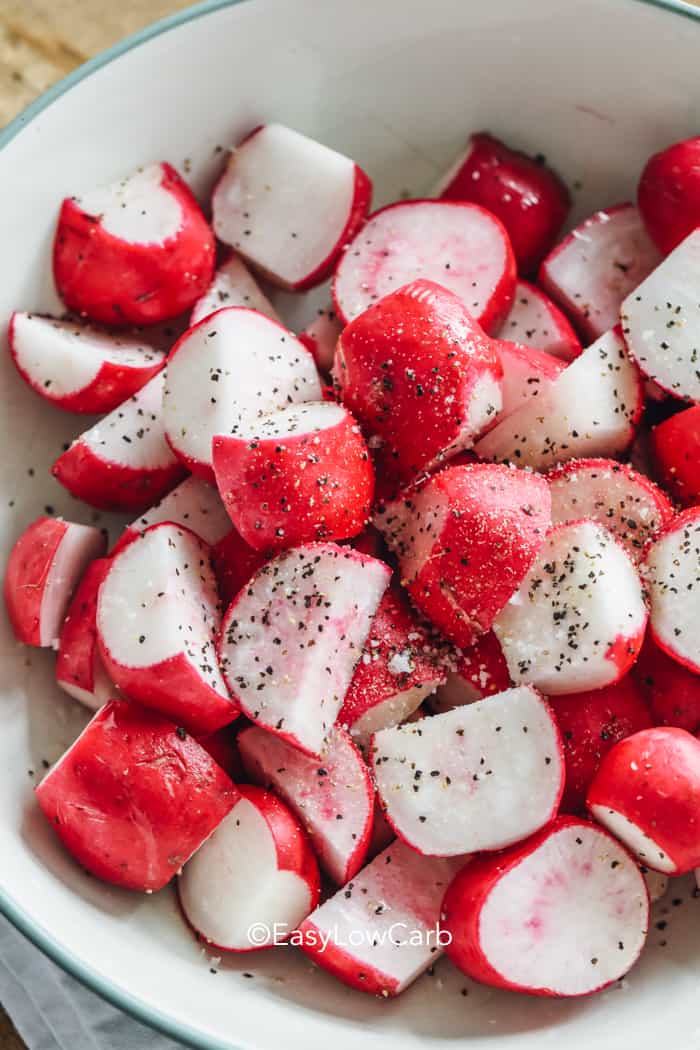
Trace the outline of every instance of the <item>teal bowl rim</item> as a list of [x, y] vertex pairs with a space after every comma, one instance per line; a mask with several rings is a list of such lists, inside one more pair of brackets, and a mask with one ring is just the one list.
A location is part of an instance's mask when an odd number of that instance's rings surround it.
[[[56, 942], [48, 931], [38, 924], [0, 888], [0, 911], [17, 929], [58, 966], [116, 1007], [141, 1022], [169, 1037], [199, 1050], [243, 1050], [232, 1042], [221, 1040], [181, 1023], [92, 971], [75, 955]], [[156, 22], [131, 35], [85, 63], [50, 88], [26, 108], [0, 132], [0, 149], [4, 148], [34, 119], [73, 87], [92, 74], [150, 39], [209, 13], [252, 0], [205, 0], [200, 3]], [[625, 2], [644, 3], [700, 22], [700, 8], [679, 0], [625, 0]]]

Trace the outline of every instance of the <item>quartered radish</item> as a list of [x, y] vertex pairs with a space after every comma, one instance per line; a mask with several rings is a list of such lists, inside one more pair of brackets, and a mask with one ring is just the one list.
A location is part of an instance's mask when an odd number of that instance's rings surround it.
[[548, 694], [581, 692], [610, 685], [621, 678], [633, 664], [641, 646], [647, 621], [641, 583], [633, 562], [623, 546], [605, 529], [594, 522], [585, 520], [554, 527], [546, 539], [532, 567], [519, 588], [495, 619], [493, 626], [504, 653], [513, 680], [520, 683], [530, 683]]
[[35, 790], [38, 803], [59, 837], [81, 866], [101, 880], [129, 889], [150, 892], [163, 888], [208, 837], [235, 804], [239, 793], [229, 778], [192, 736], [158, 714], [126, 700], [109, 700]]
[[617, 323], [620, 305], [628, 294], [648, 276], [661, 259], [646, 230], [637, 209], [632, 203], [625, 203], [595, 213], [580, 224], [544, 259], [539, 271], [538, 282], [549, 296], [562, 308], [586, 340], [595, 340]]
[[337, 342], [343, 330], [343, 326], [331, 304], [323, 309], [319, 309], [315, 318], [298, 336], [299, 340], [310, 350], [320, 371], [325, 372], [330, 372], [333, 364]]
[[189, 470], [208, 481], [214, 482], [212, 463], [212, 438], [219, 433], [253, 438], [259, 417], [294, 403], [321, 400], [321, 383], [311, 354], [292, 334], [270, 318], [247, 308], [227, 307], [214, 313], [187, 330], [174, 347], [169, 358], [167, 383], [163, 393], [163, 418], [168, 441], [174, 452]]
[[267, 555], [250, 547], [235, 529], [230, 528], [224, 537], [212, 546], [212, 562], [222, 603], [226, 607], [263, 564], [269, 559]]
[[516, 275], [515, 259], [508, 235], [500, 220], [479, 205], [449, 201], [414, 200], [392, 204], [374, 213], [346, 249], [339, 261], [333, 282], [333, 299], [339, 317], [344, 324], [357, 317], [378, 300], [410, 282], [420, 279], [436, 282], [454, 293], [473, 317], [489, 332], [496, 330], [507, 315], [513, 303]]
[[191, 475], [129, 525], [122, 534], [115, 548], [116, 551], [150, 527], [165, 521], [185, 526], [210, 545], [218, 544], [231, 531], [231, 523], [216, 488]]
[[479, 857], [456, 877], [444, 898], [441, 923], [450, 940], [446, 953], [454, 964], [474, 980], [497, 987], [540, 996], [579, 996], [598, 991], [622, 977], [635, 963], [644, 945], [649, 923], [649, 900], [643, 876], [629, 854], [610, 835], [586, 821], [562, 815], [548, 827], [500, 855]]
[[190, 326], [194, 325], [217, 310], [227, 307], [245, 307], [250, 308], [276, 321], [280, 321], [278, 314], [242, 260], [235, 253], [231, 252], [217, 269], [209, 286], [201, 297], [195, 302], [190, 315]]
[[191, 308], [211, 282], [215, 258], [214, 237], [191, 191], [170, 164], [164, 163], [141, 168], [115, 183], [63, 200], [54, 242], [53, 269], [57, 289], [68, 308], [92, 320], [114, 325], [153, 324], [172, 318]]
[[145, 510], [161, 498], [185, 476], [182, 466], [165, 441], [162, 406], [165, 373], [161, 372], [147, 383], [143, 388], [77, 438], [52, 466], [52, 475], [76, 497], [100, 509], [140, 512]]
[[656, 724], [676, 726], [696, 733], [700, 728], [700, 677], [666, 654], [655, 642], [648, 631], [633, 673], [647, 701]]
[[628, 358], [619, 328], [607, 332], [592, 344], [534, 399], [527, 402], [500, 422], [476, 443], [475, 450], [479, 458], [513, 462], [518, 466], [540, 470], [575, 457], [610, 456], [623, 452], [632, 442], [643, 407], [643, 388], [637, 367]]
[[497, 332], [499, 338], [516, 342], [550, 354], [565, 361], [570, 361], [581, 353], [582, 347], [577, 335], [566, 317], [553, 301], [536, 286], [525, 281], [518, 280], [515, 289], [513, 306]]
[[443, 858], [421, 856], [399, 841], [394, 841], [353, 879], [303, 921], [294, 940], [319, 966], [355, 989], [384, 998], [399, 995], [438, 958], [444, 947], [438, 927], [442, 898], [454, 875], [469, 861], [469, 857]]
[[511, 686], [510, 674], [499, 642], [491, 629], [477, 639], [474, 644], [458, 652], [452, 662], [453, 668], [448, 674], [445, 684], [437, 690], [436, 696], [430, 698], [429, 705], [431, 712], [438, 713], [477, 701], [504, 691]]
[[677, 515], [651, 545], [646, 555], [642, 570], [647, 586], [650, 603], [650, 630], [655, 642], [671, 657], [696, 674], [700, 674], [700, 634], [697, 628], [700, 617], [700, 507], [693, 507]]
[[166, 355], [136, 339], [107, 333], [79, 324], [27, 313], [15, 312], [11, 317], [8, 335], [11, 354], [18, 371], [35, 392], [59, 408], [78, 413], [108, 413], [137, 391], [162, 368]]
[[71, 602], [61, 629], [56, 665], [56, 680], [64, 691], [92, 710], [97, 710], [111, 697], [115, 696], [116, 690], [105, 670], [99, 651], [96, 624], [96, 614], [98, 590], [109, 568], [110, 559], [96, 559], [87, 567]]
[[219, 649], [222, 671], [231, 692], [249, 719], [276, 733], [306, 753], [318, 757], [341, 706], [375, 614], [390, 577], [390, 569], [380, 561], [330, 543], [316, 543], [286, 551], [265, 564], [231, 603], [223, 619]]
[[642, 172], [638, 186], [638, 205], [646, 227], [661, 252], [668, 254], [689, 234], [700, 225], [700, 135], [673, 144], [649, 158]]
[[102, 658], [113, 681], [127, 696], [157, 710], [197, 734], [209, 733], [234, 720], [239, 707], [230, 699], [217, 662], [215, 648], [221, 618], [216, 585], [210, 563], [210, 549], [198, 536], [181, 526], [168, 523], [153, 525], [114, 556], [98, 595], [97, 626]]
[[316, 906], [319, 898], [319, 871], [309, 841], [289, 809], [275, 796], [256, 787], [246, 785], [239, 788], [240, 796], [231, 810], [184, 868], [177, 884], [179, 902], [186, 921], [204, 942], [225, 951], [241, 952], [270, 947], [283, 941]]
[[349, 158], [281, 124], [267, 124], [257, 128], [238, 145], [214, 191], [212, 203], [214, 229], [220, 240], [231, 246], [272, 282], [290, 290], [302, 290], [320, 283], [329, 273], [342, 248], [354, 236], [369, 211], [373, 186], [364, 171]]
[[661, 482], [682, 505], [689, 506], [700, 502], [700, 405], [695, 405], [670, 417], [654, 428], [651, 433], [651, 450], [655, 469]]
[[238, 747], [246, 773], [254, 782], [271, 789], [289, 805], [306, 830], [321, 866], [334, 883], [342, 885], [359, 871], [367, 854], [374, 818], [374, 791], [367, 768], [359, 752], [345, 731], [337, 726], [332, 729], [319, 759], [306, 755], [278, 736], [256, 726], [244, 728], [238, 737]]
[[685, 730], [674, 727], [658, 727], [639, 732], [619, 742], [606, 756], [588, 791], [587, 804], [592, 815], [635, 854], [646, 867], [670, 875], [681, 875], [700, 866], [700, 741]]
[[16, 637], [22, 643], [43, 647], [57, 647], [62, 624], [73, 593], [88, 565], [103, 554], [106, 546], [104, 534], [96, 528], [42, 515], [28, 526], [15, 543], [10, 553], [5, 570], [4, 583], [4, 597], [9, 618]]
[[505, 340], [498, 340], [496, 346], [503, 370], [502, 387], [502, 404], [500, 418], [506, 417], [532, 398], [538, 398], [566, 367], [564, 363], [548, 353]]

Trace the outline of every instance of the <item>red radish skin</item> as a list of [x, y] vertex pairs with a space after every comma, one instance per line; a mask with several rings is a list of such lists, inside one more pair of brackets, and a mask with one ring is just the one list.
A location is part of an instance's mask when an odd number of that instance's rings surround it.
[[185, 526], [207, 543], [213, 546], [222, 540], [230, 533], [231, 523], [217, 492], [212, 486], [191, 475], [158, 502], [148, 509], [126, 528], [113, 549], [114, 553], [140, 535], [150, 526], [164, 522], [169, 522]]
[[251, 308], [275, 321], [280, 322], [279, 316], [243, 262], [235, 253], [231, 252], [214, 273], [211, 284], [194, 305], [190, 317], [190, 326], [194, 325], [218, 310], [230, 306]]
[[661, 252], [667, 255], [689, 234], [700, 224], [700, 135], [675, 143], [650, 157], [643, 170], [638, 184], [638, 205], [647, 230]]
[[496, 331], [513, 305], [516, 277], [515, 260], [508, 235], [500, 220], [478, 205], [448, 201], [414, 200], [388, 205], [371, 216], [340, 258], [333, 281], [333, 296], [336, 312], [342, 323], [352, 321], [379, 300], [406, 284], [421, 278], [438, 283], [456, 295], [476, 321], [488, 332]]
[[545, 352], [512, 342], [498, 339], [496, 346], [503, 370], [502, 389], [502, 406], [499, 419], [509, 415], [531, 399], [540, 397], [549, 385], [558, 378], [566, 366], [562, 361]]
[[650, 605], [650, 632], [657, 645], [671, 657], [692, 672], [700, 675], [700, 637], [696, 628], [700, 617], [700, 507], [692, 507], [677, 515], [649, 547], [642, 565], [642, 573], [646, 582]]
[[510, 340], [550, 354], [564, 361], [571, 361], [581, 353], [582, 347], [579, 339], [566, 316], [542, 290], [526, 281], [518, 280], [515, 290], [513, 306], [496, 334], [501, 339]]
[[104, 333], [86, 326], [32, 314], [16, 312], [11, 317], [8, 336], [12, 359], [21, 376], [36, 393], [57, 407], [74, 413], [95, 414], [110, 412], [142, 387], [164, 366], [165, 354], [135, 339]]
[[158, 714], [125, 700], [111, 700], [97, 713], [82, 734], [36, 788], [37, 802], [64, 844], [80, 865], [100, 880], [128, 889], [153, 893], [165, 886], [234, 806], [239, 796], [236, 787], [195, 739]]
[[654, 641], [649, 631], [633, 671], [640, 688], [643, 692], [650, 707], [655, 724], [674, 726], [696, 733], [700, 728], [700, 677], [667, 655]]
[[656, 727], [639, 732], [617, 743], [604, 759], [588, 791], [587, 806], [592, 815], [623, 843], [645, 866], [669, 875], [682, 875], [700, 866], [700, 741], [683, 729], [672, 727]]
[[25, 644], [43, 647], [57, 647], [61, 627], [73, 593], [88, 565], [105, 551], [105, 537], [98, 529], [46, 516], [42, 516], [29, 525], [14, 544], [7, 562], [4, 579], [4, 597], [9, 618], [16, 638]]
[[500, 219], [508, 232], [520, 272], [527, 274], [533, 273], [544, 256], [552, 247], [568, 213], [571, 203], [569, 192], [560, 177], [540, 159], [515, 150], [487, 132], [471, 134], [466, 152], [460, 156], [445, 177], [437, 192], [442, 199], [473, 202], [487, 209]]
[[369, 210], [372, 192], [371, 181], [362, 169], [350, 159], [291, 129], [278, 124], [267, 124], [257, 128], [239, 143], [214, 191], [212, 203], [214, 229], [220, 240], [234, 248], [257, 270], [275, 284], [292, 291], [302, 291], [321, 283], [330, 273], [339, 254], [360, 228]]
[[500, 854], [479, 857], [457, 875], [447, 891], [442, 906], [441, 926], [451, 939], [446, 951], [451, 961], [468, 976], [481, 983], [518, 992], [541, 996], [577, 996], [598, 992], [623, 976], [635, 963], [645, 943], [649, 922], [649, 901], [644, 879], [631, 857], [610, 835], [588, 822], [561, 815], [554, 822], [530, 838]]
[[98, 590], [109, 568], [110, 559], [105, 558], [95, 560], [87, 567], [73, 597], [62, 626], [59, 642], [56, 665], [56, 680], [63, 690], [92, 710], [96, 710], [111, 697], [115, 696], [116, 690], [105, 670], [99, 652], [96, 623], [96, 614]]
[[323, 373], [329, 373], [333, 366], [335, 352], [338, 340], [342, 334], [343, 326], [332, 305], [319, 310], [313, 321], [299, 334], [298, 338], [311, 352], [318, 368]]
[[245, 779], [237, 744], [236, 725], [228, 725], [212, 733], [197, 737], [198, 742], [235, 783], [242, 783]]
[[700, 405], [696, 405], [676, 414], [654, 428], [651, 433], [651, 450], [654, 466], [660, 481], [678, 502], [685, 506], [690, 506], [700, 502]]
[[166, 163], [149, 166], [108, 187], [63, 200], [54, 242], [53, 269], [57, 290], [69, 309], [91, 320], [112, 325], [149, 325], [173, 318], [190, 309], [212, 280], [215, 255], [214, 237], [191, 191], [172, 166]]
[[212, 562], [221, 599], [224, 607], [228, 606], [250, 579], [269, 558], [268, 554], [260, 552], [249, 546], [236, 530], [232, 528], [212, 548]]
[[494, 632], [490, 630], [477, 639], [473, 645], [463, 650], [459, 650], [450, 672], [445, 683], [429, 701], [429, 708], [435, 714], [498, 694], [511, 687], [512, 683], [502, 649]]
[[355, 876], [365, 862], [374, 820], [374, 791], [367, 768], [360, 753], [347, 733], [338, 726], [333, 728], [319, 760], [309, 757], [279, 737], [256, 726], [249, 726], [238, 735], [240, 755], [247, 775], [255, 782], [274, 791], [293, 811], [307, 832], [321, 867], [335, 884], [342, 885]]
[[[276, 795], [250, 785], [240, 785], [240, 796], [231, 810], [184, 868], [177, 884], [179, 902], [185, 920], [200, 940], [214, 948], [232, 952], [246, 952], [272, 947], [284, 939], [283, 930], [291, 933], [318, 904], [320, 885], [318, 866], [308, 839], [295, 817]], [[257, 937], [265, 926], [268, 930], [268, 940]]]

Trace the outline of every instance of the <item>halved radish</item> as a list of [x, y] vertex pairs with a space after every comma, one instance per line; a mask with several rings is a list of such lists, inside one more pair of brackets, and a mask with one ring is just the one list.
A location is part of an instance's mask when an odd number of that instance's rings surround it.
[[115, 552], [142, 533], [151, 526], [163, 522], [169, 522], [185, 526], [210, 545], [215, 545], [225, 538], [231, 530], [231, 523], [217, 491], [210, 485], [191, 475], [129, 525], [124, 531], [114, 549]]
[[392, 204], [374, 213], [349, 245], [339, 260], [333, 283], [333, 297], [337, 313], [343, 324], [353, 320], [378, 300], [410, 282], [424, 278], [439, 284], [455, 294], [474, 318], [489, 332], [496, 330], [512, 307], [516, 277], [515, 259], [508, 235], [500, 220], [478, 205], [450, 201], [414, 200]]
[[668, 876], [656, 871], [651, 870], [644, 865], [640, 865], [640, 870], [644, 878], [649, 896], [650, 903], [654, 903], [663, 898], [669, 886], [669, 880]]
[[608, 531], [591, 520], [555, 526], [544, 542], [535, 562], [519, 588], [495, 619], [493, 627], [503, 650], [513, 681], [532, 684], [546, 693], [555, 695], [601, 688], [620, 679], [634, 663], [643, 640], [647, 617], [640, 580], [632, 560], [622, 545]]
[[644, 374], [671, 395], [685, 400], [700, 401], [700, 307], [697, 290], [700, 280], [700, 230], [696, 230], [683, 241], [625, 299], [620, 308], [622, 328], [629, 352]]
[[239, 707], [230, 699], [216, 659], [215, 646], [221, 617], [216, 586], [210, 563], [210, 549], [198, 536], [181, 526], [165, 523], [153, 525], [114, 556], [98, 594], [97, 627], [102, 658], [113, 681], [127, 696], [157, 710], [198, 734], [209, 733], [234, 720]]
[[239, 788], [240, 796], [231, 810], [184, 868], [177, 884], [179, 901], [186, 921], [202, 940], [219, 949], [236, 952], [251, 951], [281, 943], [316, 906], [319, 898], [319, 875], [317, 863], [306, 835], [288, 808], [272, 794], [253, 786], [244, 785]]
[[648, 542], [673, 516], [674, 510], [666, 496], [652, 481], [629, 466], [610, 459], [582, 459], [572, 460], [548, 474], [552, 503], [552, 519], [554, 524], [576, 521], [585, 518], [597, 521], [621, 541], [634, 561], [639, 561]]
[[566, 367], [564, 363], [546, 352], [505, 340], [498, 340], [496, 346], [503, 370], [502, 387], [502, 404], [500, 419], [505, 417], [533, 398], [541, 397], [546, 389], [562, 372]]
[[466, 648], [491, 626], [493, 620], [520, 585], [537, 556], [550, 524], [550, 496], [545, 480], [534, 474], [494, 464], [480, 464], [447, 468], [430, 478], [421, 488], [381, 508], [374, 521], [398, 557], [402, 579], [415, 605], [455, 644]]
[[532, 687], [522, 686], [456, 709], [377, 732], [372, 739], [371, 752], [375, 783], [385, 814], [398, 835], [415, 850], [426, 855], [452, 856], [471, 851], [499, 850], [531, 834], [555, 817], [564, 785], [564, 759], [561, 739], [552, 710]]
[[165, 374], [161, 372], [147, 383], [142, 389], [77, 438], [52, 466], [52, 475], [76, 497], [98, 508], [139, 512], [151, 506], [182, 479], [185, 473], [180, 463], [166, 443], [163, 423], [162, 402]]
[[115, 325], [152, 324], [174, 317], [189, 309], [206, 289], [212, 277], [215, 254], [214, 237], [192, 193], [176, 171], [167, 162], [142, 168], [112, 184], [63, 201], [55, 234], [53, 262], [54, 277], [59, 294], [70, 309], [93, 320]]
[[161, 716], [127, 700], [110, 700], [93, 718], [81, 735], [46, 775], [36, 790], [37, 801], [62, 841], [81, 866], [101, 880], [129, 889], [149, 892], [161, 889], [182, 867], [237, 802], [239, 792], [229, 778], [192, 736]]
[[137, 391], [164, 366], [165, 354], [148, 346], [136, 339], [105, 333], [83, 325], [32, 314], [16, 312], [11, 317], [8, 336], [11, 354], [18, 371], [35, 392], [58, 407], [77, 413], [108, 413]]
[[647, 700], [656, 724], [676, 726], [695, 733], [700, 729], [700, 677], [667, 655], [655, 642], [648, 631], [633, 673]]
[[460, 872], [449, 888], [442, 906], [442, 926], [451, 939], [446, 952], [453, 963], [474, 980], [493, 986], [539, 996], [579, 996], [598, 991], [622, 977], [635, 963], [644, 945], [649, 923], [649, 901], [644, 879], [633, 859], [610, 835], [586, 821], [563, 815], [526, 841], [499, 855], [480, 857]]
[[650, 602], [650, 630], [655, 642], [671, 657], [696, 674], [700, 674], [700, 633], [697, 628], [700, 617], [700, 507], [692, 507], [676, 516], [652, 544], [646, 554], [642, 569], [647, 585]]
[[249, 719], [278, 734], [305, 753], [318, 757], [341, 706], [381, 597], [389, 582], [390, 569], [380, 561], [330, 543], [316, 543], [286, 551], [263, 565], [231, 604], [222, 623], [219, 653], [222, 670], [231, 692]]
[[479, 458], [513, 462], [519, 466], [540, 470], [574, 457], [615, 455], [625, 450], [632, 442], [643, 406], [643, 387], [638, 370], [627, 356], [620, 329], [616, 328], [597, 339], [534, 399], [529, 401], [499, 423], [476, 443], [475, 450]]
[[673, 144], [649, 158], [641, 174], [638, 187], [638, 204], [646, 227], [661, 251], [665, 254], [671, 251], [700, 224], [700, 136], [696, 136]]
[[625, 297], [645, 279], [660, 261], [660, 255], [646, 232], [637, 208], [632, 203], [625, 203], [595, 213], [572, 230], [544, 260], [539, 271], [538, 282], [546, 292], [564, 310], [585, 339], [595, 340], [618, 322], [619, 308]]
[[501, 406], [501, 367], [494, 344], [473, 320], [458, 297], [431, 281], [415, 280], [365, 311], [345, 328], [338, 343], [334, 372], [343, 401], [370, 434], [370, 444], [377, 449], [377, 460], [387, 477], [400, 483], [410, 482], [420, 471], [428, 471], [447, 457], [468, 446], [494, 419]]
[[256, 549], [270, 551], [320, 539], [340, 540], [358, 534], [368, 521], [374, 489], [374, 473], [367, 446], [356, 421], [343, 406], [326, 402], [310, 402], [271, 413], [252, 423], [248, 435], [219, 434], [213, 438], [212, 459], [218, 489], [232, 522], [243, 538]]
[[224, 608], [228, 605], [259, 568], [268, 560], [268, 555], [249, 546], [236, 530], [232, 528], [212, 548], [212, 561], [220, 595]]
[[588, 791], [587, 804], [591, 814], [634, 853], [645, 866], [666, 874], [681, 875], [700, 866], [700, 741], [685, 730], [674, 727], [658, 727], [641, 731], [620, 741], [606, 756]]
[[238, 145], [214, 191], [212, 203], [214, 229], [220, 240], [231, 246], [274, 283], [291, 290], [302, 290], [320, 283], [329, 273], [339, 253], [360, 227], [370, 207], [372, 184], [364, 171], [349, 158], [291, 129], [278, 124], [267, 124], [257, 128]]
[[98, 590], [109, 568], [110, 559], [95, 559], [87, 568], [70, 603], [61, 631], [56, 664], [56, 679], [61, 688], [87, 707], [95, 711], [111, 697], [115, 696], [116, 690], [105, 670], [99, 651], [96, 624], [96, 614]]
[[582, 347], [577, 335], [565, 315], [538, 287], [525, 281], [518, 280], [516, 284], [513, 306], [497, 332], [499, 338], [513, 341], [548, 353], [565, 361], [571, 361], [581, 353]]
[[298, 336], [299, 340], [310, 350], [320, 371], [325, 372], [330, 372], [333, 364], [337, 342], [343, 330], [343, 326], [331, 304], [324, 309], [319, 309], [316, 317]]
[[398, 995], [434, 962], [443, 951], [445, 942], [439, 935], [438, 923], [442, 898], [452, 878], [469, 861], [469, 857], [441, 858], [420, 856], [399, 841], [394, 841], [351, 881], [302, 922], [294, 940], [312, 960], [343, 982], [358, 990], [385, 998]]
[[359, 871], [367, 854], [374, 817], [374, 791], [367, 768], [359, 752], [345, 731], [337, 726], [332, 729], [319, 759], [312, 758], [293, 747], [279, 736], [256, 726], [245, 727], [238, 737], [239, 752], [247, 775], [256, 783], [274, 790], [292, 809], [308, 833], [321, 866], [335, 883], [342, 885]]
[[276, 322], [251, 309], [231, 307], [217, 311], [187, 330], [174, 347], [169, 358], [167, 383], [163, 393], [163, 417], [168, 443], [188, 469], [205, 480], [213, 482], [212, 439], [217, 433], [253, 437], [260, 416], [298, 402], [321, 400], [321, 385], [311, 354], [293, 335]]
[[105, 538], [101, 531], [95, 528], [42, 515], [28, 526], [15, 543], [8, 558], [4, 579], [4, 596], [8, 613], [15, 635], [20, 642], [41, 647], [57, 647], [61, 627], [72, 595], [88, 565], [103, 554], [106, 546]]
[[400, 723], [418, 709], [425, 698], [445, 682], [444, 648], [431, 641], [427, 631], [416, 619], [398, 587], [385, 592], [376, 614], [337, 720], [339, 724], [347, 728], [357, 744], [364, 748], [375, 731]]
[[279, 316], [241, 259], [231, 251], [217, 269], [209, 286], [201, 297], [195, 302], [190, 317], [190, 327], [216, 311], [226, 307], [245, 307], [253, 309], [279, 323]]
[[700, 405], [695, 405], [670, 417], [654, 428], [651, 433], [651, 450], [655, 468], [661, 482], [682, 505], [686, 506], [700, 503]]
[[429, 701], [429, 708], [434, 713], [440, 713], [506, 691], [512, 684], [507, 665], [499, 642], [491, 629], [475, 641], [473, 645], [457, 653], [453, 663], [453, 668], [448, 675], [445, 683]]

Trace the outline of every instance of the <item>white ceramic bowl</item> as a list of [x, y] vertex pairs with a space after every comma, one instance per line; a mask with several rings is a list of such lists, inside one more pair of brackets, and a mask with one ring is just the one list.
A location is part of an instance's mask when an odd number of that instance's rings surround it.
[[[700, 128], [700, 11], [679, 3], [651, 5], [631, 0], [280, 0], [214, 1], [154, 27], [83, 68], [34, 106], [0, 136], [0, 319], [4, 324], [13, 308], [57, 308], [50, 276], [50, 245], [58, 203], [64, 195], [99, 184], [152, 159], [170, 159], [204, 192], [222, 163], [221, 149], [257, 123], [275, 118], [354, 156], [375, 177], [378, 204], [428, 187], [473, 129], [488, 127], [512, 143], [543, 152], [576, 188], [575, 216], [631, 196], [640, 164], [653, 150]], [[33, 803], [32, 789], [46, 760], [53, 760], [76, 733], [85, 716], [53, 684], [51, 654], [17, 646], [3, 617], [0, 635], [0, 908], [40, 947], [86, 983], [138, 1017], [197, 1047], [324, 1050], [418, 1048], [537, 1050], [565, 1045], [570, 1050], [696, 1050], [699, 1045], [700, 908], [686, 883], [674, 893], [684, 903], [669, 909], [667, 929], [653, 930], [643, 959], [623, 985], [585, 1001], [532, 1000], [477, 987], [442, 962], [396, 1002], [378, 1002], [342, 987], [288, 948], [224, 960], [217, 975], [178, 918], [170, 891], [149, 898], [113, 891], [83, 874], [65, 854]], [[1, 359], [3, 396], [0, 417], [0, 543], [3, 559], [23, 526], [49, 504], [68, 517], [91, 518], [48, 477], [48, 464], [85, 423], [41, 404], [18, 377], [5, 353]]]

